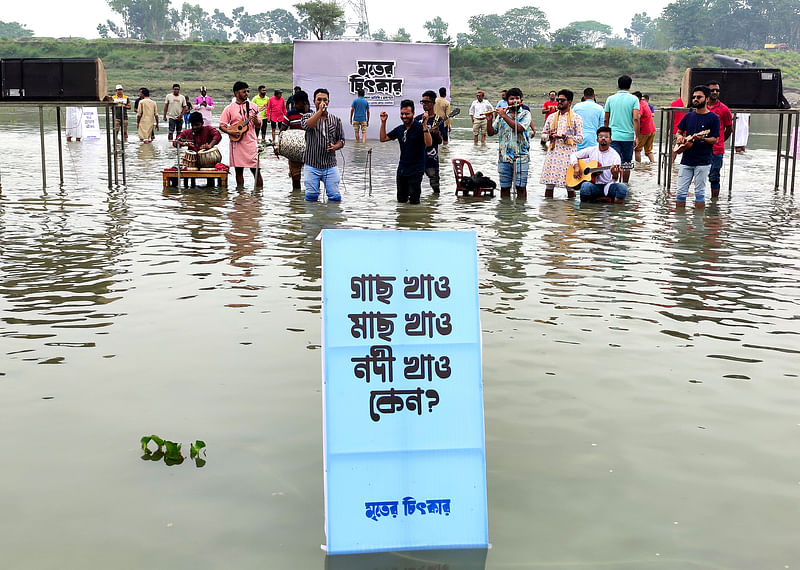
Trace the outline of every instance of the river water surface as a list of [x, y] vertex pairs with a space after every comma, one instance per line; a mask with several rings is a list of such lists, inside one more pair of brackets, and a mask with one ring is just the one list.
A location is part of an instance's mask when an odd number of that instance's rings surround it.
[[[175, 160], [162, 132], [152, 146], [129, 141], [126, 184], [107, 189], [104, 140], [65, 143], [65, 184], [59, 188], [55, 133], [47, 134], [49, 188], [41, 188], [36, 113], [0, 120], [0, 311], [0, 552], [4, 569], [325, 568], [322, 498], [320, 232], [323, 227], [477, 231], [483, 349], [490, 539], [485, 568], [800, 569], [800, 220], [797, 195], [773, 189], [775, 159], [769, 121], [755, 121], [749, 151], [737, 159], [734, 189], [702, 211], [675, 211], [674, 197], [656, 184], [656, 167], [644, 166], [633, 172], [629, 200], [622, 206], [574, 204], [562, 194], [546, 201], [537, 180], [544, 154], [534, 148], [528, 200], [456, 198], [449, 158], [462, 157], [496, 180], [496, 142], [473, 148], [466, 120], [458, 120], [456, 139], [443, 154], [441, 196], [433, 196], [424, 181], [422, 205], [397, 204], [393, 199], [397, 143], [347, 144], [340, 156], [346, 184], [342, 203], [306, 203], [290, 186], [285, 159], [264, 158], [265, 190], [255, 192], [248, 173], [244, 190], [195, 189], [162, 191], [160, 170]], [[184, 444], [203, 439], [208, 445], [205, 467], [142, 460], [139, 439], [152, 433]], [[373, 148], [372, 195], [367, 188], [366, 149]], [[422, 555], [389, 567], [426, 568]]]

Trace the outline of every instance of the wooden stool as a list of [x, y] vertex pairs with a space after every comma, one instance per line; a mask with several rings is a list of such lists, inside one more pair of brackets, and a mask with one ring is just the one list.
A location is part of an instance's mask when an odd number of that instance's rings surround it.
[[[228, 182], [228, 172], [220, 170], [207, 171], [195, 170], [188, 171], [182, 170], [180, 176], [183, 181], [183, 186], [188, 188], [191, 179], [191, 186], [195, 187], [197, 179], [208, 179], [215, 188], [218, 180], [221, 188], [227, 188]], [[163, 187], [166, 188], [169, 186], [177, 186], [178, 172], [175, 170], [166, 169], [162, 171], [163, 181]]]

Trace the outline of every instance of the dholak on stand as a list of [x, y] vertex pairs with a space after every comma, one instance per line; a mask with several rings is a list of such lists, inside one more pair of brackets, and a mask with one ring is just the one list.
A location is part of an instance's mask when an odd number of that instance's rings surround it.
[[216, 165], [222, 161], [222, 156], [220, 150], [216, 147], [211, 147], [213, 148], [197, 151], [197, 166], [201, 169], [214, 169]]
[[279, 135], [275, 148], [277, 154], [296, 162], [302, 162], [305, 149], [305, 131], [298, 129], [282, 131]]

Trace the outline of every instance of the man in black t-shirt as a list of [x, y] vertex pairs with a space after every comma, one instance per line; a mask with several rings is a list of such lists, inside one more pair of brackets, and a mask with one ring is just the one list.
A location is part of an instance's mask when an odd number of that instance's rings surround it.
[[693, 179], [695, 184], [695, 206], [702, 209], [705, 204], [705, 187], [711, 167], [713, 146], [717, 142], [720, 132], [720, 121], [716, 114], [708, 110], [706, 104], [710, 94], [708, 87], [704, 86], [698, 86], [693, 89], [691, 106], [695, 112], [688, 113], [682, 118], [677, 128], [676, 144], [680, 145], [691, 142], [691, 146], [683, 151], [677, 179], [677, 194], [676, 199], [678, 207], [685, 205], [689, 188]]
[[386, 125], [388, 115], [385, 111], [381, 112], [380, 141], [385, 142], [392, 140], [398, 140], [401, 152], [396, 177], [398, 202], [407, 202], [413, 204], [420, 204], [421, 183], [425, 168], [426, 148], [433, 146], [433, 140], [428, 125], [429, 112], [423, 113], [421, 122], [414, 121], [414, 104], [412, 100], [405, 99], [401, 103], [400, 115], [402, 123], [387, 134]]
[[[443, 142], [441, 134], [444, 129], [444, 119], [440, 117], [435, 116], [434, 106], [436, 98], [436, 92], [429, 90], [423, 93], [420, 102], [428, 117], [426, 122], [431, 133], [433, 145], [426, 149], [425, 174], [428, 178], [432, 189], [435, 194], [440, 193], [439, 161], [438, 158], [438, 145]], [[423, 122], [423, 113], [415, 117], [415, 121]]]

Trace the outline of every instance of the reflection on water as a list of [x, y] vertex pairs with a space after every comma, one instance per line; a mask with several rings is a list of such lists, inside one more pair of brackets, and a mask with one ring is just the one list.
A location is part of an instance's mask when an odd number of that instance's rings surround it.
[[[285, 159], [263, 158], [264, 190], [206, 188], [162, 189], [160, 170], [175, 163], [175, 153], [162, 135], [153, 145], [128, 144], [128, 185], [106, 188], [105, 140], [65, 144], [65, 184], [39, 188], [37, 123], [28, 121], [0, 131], [3, 157], [0, 209], [0, 340], [0, 421], [3, 488], [14, 491], [0, 496], [0, 546], [10, 567], [104, 567], [113, 554], [116, 568], [141, 568], [152, 563], [135, 543], [154, 544], [164, 540], [201, 550], [210, 566], [290, 568], [423, 567], [428, 558], [327, 559], [323, 556], [320, 391], [320, 230], [327, 228], [470, 230], [477, 232], [484, 356], [491, 551], [461, 562], [466, 567], [764, 568], [797, 565], [798, 456], [791, 450], [798, 433], [800, 326], [800, 218], [796, 196], [772, 189], [773, 150], [756, 135], [745, 156], [737, 157], [735, 190], [702, 211], [674, 209], [674, 195], [657, 186], [654, 166], [637, 167], [626, 205], [574, 204], [562, 193], [547, 201], [534, 183], [526, 200], [457, 198], [449, 158], [468, 158], [476, 169], [496, 178], [496, 143], [473, 148], [467, 122], [458, 118], [464, 136], [442, 150], [442, 194], [433, 196], [425, 179], [420, 206], [394, 202], [397, 143], [348, 144], [339, 156], [344, 173], [343, 203], [308, 203], [291, 186]], [[213, 459], [204, 469], [156, 470], [132, 461], [141, 432], [207, 440]], [[189, 568], [196, 563], [179, 552], [164, 552], [164, 567]], [[75, 455], [75, 445], [96, 445], [100, 433], [105, 453]], [[544, 157], [536, 147], [530, 170], [535, 181]], [[48, 178], [57, 179], [56, 152], [48, 151]], [[372, 147], [372, 190], [366, 159]]]

